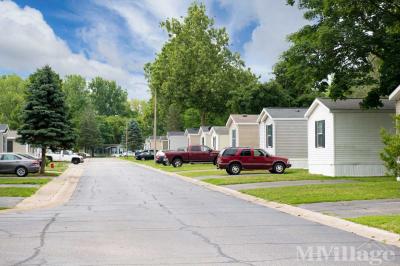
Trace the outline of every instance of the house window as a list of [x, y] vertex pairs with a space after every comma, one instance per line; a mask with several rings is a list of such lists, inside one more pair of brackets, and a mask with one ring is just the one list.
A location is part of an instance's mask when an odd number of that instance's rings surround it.
[[7, 152], [13, 152], [14, 151], [13, 148], [13, 140], [7, 140]]
[[266, 146], [269, 147], [273, 147], [273, 125], [271, 124], [269, 125], [267, 125], [266, 130]]
[[215, 149], [217, 149], [216, 144], [216, 136], [213, 136], [213, 142], [212, 146], [213, 144], [213, 149], [217, 150]]
[[315, 147], [318, 148], [325, 148], [325, 120], [321, 120], [319, 121], [315, 121]]
[[236, 134], [236, 129], [233, 129], [232, 132], [232, 147], [236, 147], [236, 141], [237, 137]]
[[202, 145], [205, 145], [205, 140], [203, 136], [202, 139]]

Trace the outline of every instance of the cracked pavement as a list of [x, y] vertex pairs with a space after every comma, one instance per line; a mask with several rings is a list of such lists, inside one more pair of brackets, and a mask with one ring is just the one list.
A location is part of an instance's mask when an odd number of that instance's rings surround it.
[[0, 214], [0, 265], [368, 265], [369, 261], [347, 258], [339, 259], [334, 254], [308, 253], [307, 261], [298, 257], [300, 251], [305, 251], [309, 248], [340, 248], [360, 250], [367, 252], [377, 251], [390, 252], [378, 265], [400, 265], [400, 249], [382, 244], [350, 233], [315, 223], [265, 207], [257, 205], [192, 184], [171, 176], [161, 174], [118, 159], [93, 159], [85, 162], [84, 173], [70, 201], [56, 208], [26, 212]]

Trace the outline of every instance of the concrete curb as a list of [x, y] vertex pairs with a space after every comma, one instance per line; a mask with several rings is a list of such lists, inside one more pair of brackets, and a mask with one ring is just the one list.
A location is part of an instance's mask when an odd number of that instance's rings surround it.
[[255, 204], [275, 209], [279, 211], [311, 221], [356, 234], [360, 236], [394, 246], [400, 247], [400, 235], [380, 229], [359, 224], [331, 216], [289, 205], [265, 200], [230, 189], [225, 187], [221, 187], [188, 177], [182, 176], [178, 174], [164, 171], [148, 166], [133, 162], [135, 165], [175, 177], [176, 177], [188, 182], [207, 188], [211, 190], [220, 192], [226, 195], [232, 196]]
[[76, 187], [83, 172], [83, 165], [72, 165], [62, 174], [58, 177], [53, 178], [50, 182], [43, 186], [33, 195], [25, 199], [18, 204], [13, 208], [0, 211], [0, 213], [7, 213], [14, 212], [27, 211], [39, 209], [52, 208], [60, 205], [67, 202], [70, 198], [75, 190]]

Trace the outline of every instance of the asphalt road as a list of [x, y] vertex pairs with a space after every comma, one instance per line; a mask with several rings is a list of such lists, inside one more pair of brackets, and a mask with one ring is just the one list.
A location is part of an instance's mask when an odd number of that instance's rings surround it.
[[353, 234], [321, 225], [203, 188], [176, 178], [136, 166], [131, 163], [115, 159], [97, 159], [86, 163], [84, 173], [72, 198], [67, 204], [53, 209], [20, 213], [0, 214], [0, 265], [227, 265], [400, 265], [400, 249], [377, 243]]

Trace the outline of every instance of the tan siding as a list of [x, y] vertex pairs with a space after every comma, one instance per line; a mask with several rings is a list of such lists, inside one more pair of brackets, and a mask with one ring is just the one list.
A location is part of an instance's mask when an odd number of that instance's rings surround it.
[[259, 131], [258, 124], [254, 124], [256, 125], [238, 125], [239, 133], [238, 138], [239, 136], [239, 146], [247, 146], [255, 148], [259, 148]]
[[307, 150], [308, 149], [307, 142], [307, 120], [275, 120], [275, 145], [276, 155], [281, 156], [292, 158], [306, 158], [308, 153]]
[[200, 145], [200, 135], [189, 135], [188, 138], [189, 140], [188, 145]]
[[380, 134], [381, 128], [385, 128], [393, 132], [394, 130], [393, 113], [375, 113], [365, 112], [363, 113], [335, 113], [334, 117], [335, 123], [335, 164], [382, 164], [379, 153], [383, 150], [383, 145]]

